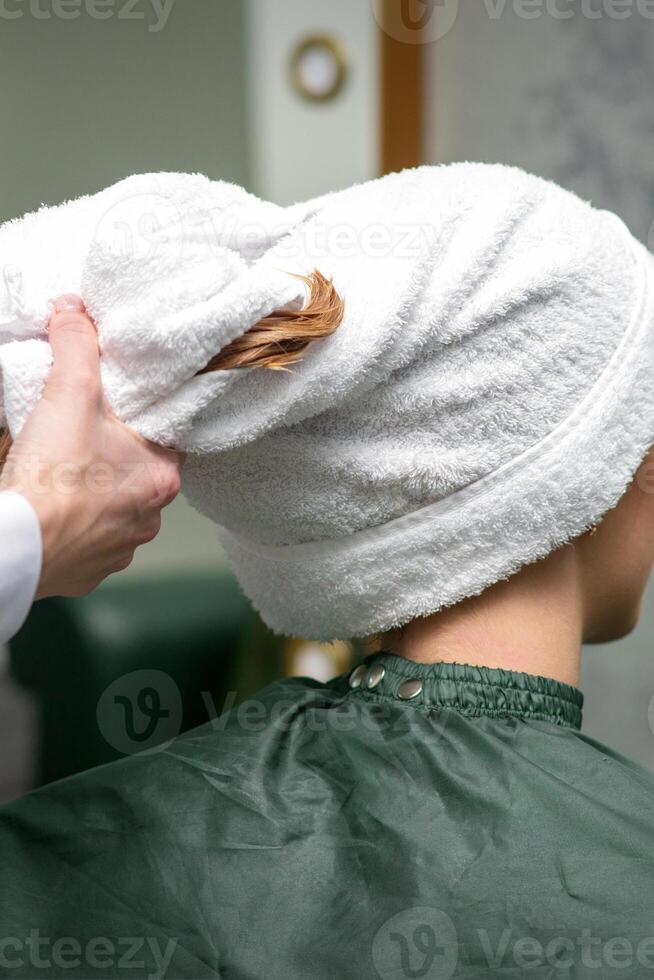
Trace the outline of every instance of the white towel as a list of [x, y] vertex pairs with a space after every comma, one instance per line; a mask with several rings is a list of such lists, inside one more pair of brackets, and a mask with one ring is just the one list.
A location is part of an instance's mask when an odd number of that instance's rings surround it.
[[[220, 535], [245, 591], [273, 630], [322, 639], [363, 635], [393, 627], [479, 592], [587, 529], [618, 501], [654, 438], [654, 306], [651, 257], [613, 214], [597, 210], [555, 185], [512, 168], [474, 163], [406, 171], [285, 209], [259, 200], [237, 187], [198, 176], [148, 175], [131, 178], [95, 196], [41, 211], [0, 228], [0, 262], [6, 289], [0, 292], [1, 404], [14, 437], [37, 401], [51, 362], [45, 328], [52, 299], [62, 292], [80, 292], [100, 330], [105, 395], [118, 416], [146, 437], [190, 452], [183, 485], [191, 502], [220, 525]], [[304, 301], [304, 286], [292, 275], [316, 269], [332, 279], [346, 306], [343, 323], [333, 335], [312, 345], [292, 371], [238, 370], [194, 376], [228, 343], [272, 310]]]

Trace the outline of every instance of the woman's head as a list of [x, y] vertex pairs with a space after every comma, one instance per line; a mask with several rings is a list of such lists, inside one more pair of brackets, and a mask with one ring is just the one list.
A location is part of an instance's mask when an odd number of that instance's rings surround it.
[[[155, 255], [114, 254], [106, 206], [116, 200], [132, 219], [134, 183], [129, 182], [84, 205], [87, 239], [70, 264], [65, 253], [56, 274], [73, 290], [78, 276], [88, 308], [102, 329], [104, 390], [117, 415], [143, 436], [188, 453], [183, 486], [189, 501], [219, 525], [222, 542], [246, 593], [275, 631], [321, 639], [368, 635], [429, 615], [484, 591], [578, 539], [613, 509], [624, 494], [654, 436], [654, 262], [616, 217], [596, 210], [559, 187], [510, 167], [465, 164], [408, 171], [283, 210], [210, 182], [173, 176], [139, 178], [138, 215], [154, 200], [164, 222], [170, 209], [157, 204], [162, 195], [183, 215], [192, 204], [197, 221], [166, 227]], [[272, 310], [294, 310], [304, 291], [286, 270], [306, 273], [317, 267], [348, 307], [337, 331], [311, 347], [294, 371], [218, 371], [231, 344], [236, 368], [263, 356], [269, 367], [280, 366], [267, 337], [279, 327], [277, 319], [252, 343], [251, 327]], [[48, 367], [38, 321], [28, 321], [35, 330], [23, 344], [0, 344], [4, 407], [16, 430], [27, 415]], [[21, 237], [27, 300], [15, 303], [16, 317], [44, 308], [53, 235], [47, 211], [0, 234], [0, 258]], [[233, 217], [238, 232], [232, 241], [223, 220], [218, 237], [202, 238], [202, 213], [215, 202], [219, 214]], [[54, 216], [62, 240], [60, 221], [78, 231], [78, 212], [66, 207]], [[633, 596], [637, 562], [619, 578], [623, 593]], [[255, 251], [247, 247], [247, 220], [259, 221]], [[597, 565], [610, 561], [595, 545]]]

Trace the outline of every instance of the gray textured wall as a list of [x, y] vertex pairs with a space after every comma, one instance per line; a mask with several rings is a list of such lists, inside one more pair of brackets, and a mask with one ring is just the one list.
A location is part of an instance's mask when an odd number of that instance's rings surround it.
[[[654, 215], [654, 172], [653, 161], [654, 121], [654, 6], [649, 19], [640, 15], [638, 0], [624, 0], [621, 20], [607, 14], [611, 0], [556, 0], [527, 0], [535, 17], [520, 16], [521, 0], [443, 0], [458, 12], [448, 33], [427, 48], [429, 101], [427, 142], [429, 162], [469, 159], [513, 163], [559, 182], [599, 206], [617, 210], [643, 242], [648, 239]], [[547, 12], [556, 9], [573, 13], [570, 19], [560, 19]], [[594, 11], [598, 19], [585, 17], [583, 11]]]
[[[430, 163], [467, 159], [513, 163], [560, 182], [598, 206], [617, 211], [640, 239], [653, 245], [654, 192], [654, 19], [642, 16], [643, 5], [625, 3], [619, 7], [601, 0], [522, 4], [495, 0], [444, 0], [452, 27], [427, 48], [429, 100], [428, 151]], [[648, 718], [650, 700], [654, 694], [654, 591], [651, 587], [637, 632], [618, 643], [586, 649], [582, 662], [582, 684], [586, 697], [584, 731], [654, 768], [654, 739]]]

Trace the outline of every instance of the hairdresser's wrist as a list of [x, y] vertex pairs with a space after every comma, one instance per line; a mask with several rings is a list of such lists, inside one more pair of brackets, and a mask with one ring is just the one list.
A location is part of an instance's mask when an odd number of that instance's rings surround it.
[[61, 594], [61, 589], [51, 575], [51, 570], [56, 563], [55, 559], [58, 549], [58, 544], [63, 538], [63, 529], [73, 516], [68, 507], [62, 506], [61, 501], [53, 498], [25, 497], [35, 512], [40, 526], [42, 547], [41, 569], [35, 599], [40, 599]]
[[[38, 548], [40, 556], [40, 566], [34, 598], [39, 599], [57, 593], [54, 584], [50, 580], [49, 571], [52, 561], [52, 556], [56, 553], [57, 541], [62, 540], [64, 527], [72, 517], [71, 508], [68, 501], [55, 492], [43, 490], [36, 491], [25, 482], [18, 479], [4, 478], [0, 481], [0, 491], [19, 495], [29, 506], [34, 513], [40, 534], [40, 542]], [[31, 553], [35, 553], [36, 545], [32, 545]]]

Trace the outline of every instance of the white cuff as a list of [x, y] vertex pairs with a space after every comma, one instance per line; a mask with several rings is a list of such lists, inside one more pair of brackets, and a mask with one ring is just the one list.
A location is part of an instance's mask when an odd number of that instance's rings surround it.
[[22, 626], [33, 603], [41, 573], [42, 559], [42, 540], [40, 524], [36, 512], [26, 498], [13, 491], [0, 492], [0, 643], [8, 641]]

